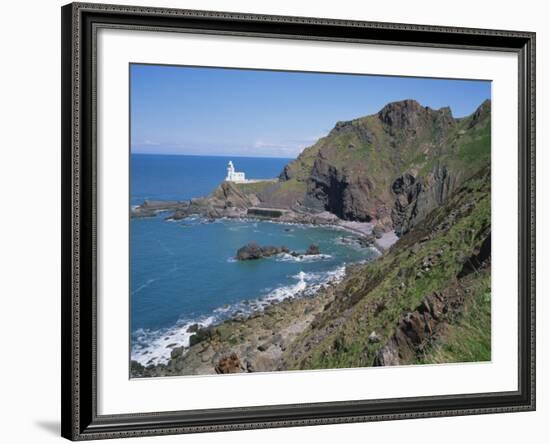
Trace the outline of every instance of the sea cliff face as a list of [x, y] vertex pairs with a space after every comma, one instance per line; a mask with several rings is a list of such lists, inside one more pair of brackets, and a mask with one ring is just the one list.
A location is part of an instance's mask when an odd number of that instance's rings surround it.
[[398, 234], [405, 233], [448, 197], [461, 183], [490, 161], [490, 102], [486, 101], [470, 116], [459, 119], [453, 118], [449, 108], [434, 110], [423, 106], [412, 99], [388, 104], [376, 114], [345, 122], [338, 122], [330, 133], [300, 155], [297, 159], [286, 166], [280, 176], [279, 190], [270, 190], [271, 194], [284, 194], [286, 189], [301, 190], [301, 194], [292, 205], [314, 212], [326, 210], [345, 220], [375, 221], [388, 229], [395, 229]]

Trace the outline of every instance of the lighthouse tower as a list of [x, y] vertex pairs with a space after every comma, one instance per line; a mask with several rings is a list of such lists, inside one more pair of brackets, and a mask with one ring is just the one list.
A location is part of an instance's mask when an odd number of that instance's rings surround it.
[[233, 162], [230, 160], [227, 166], [227, 175], [225, 179], [226, 181], [233, 182], [246, 182], [245, 176], [245, 172], [236, 172], [235, 169]]

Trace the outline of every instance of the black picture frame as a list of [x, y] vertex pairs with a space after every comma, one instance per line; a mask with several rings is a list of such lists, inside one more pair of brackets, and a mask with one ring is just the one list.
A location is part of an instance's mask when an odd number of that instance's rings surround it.
[[[523, 411], [535, 410], [535, 33], [525, 32], [295, 17], [274, 16], [80, 3], [73, 3], [62, 7], [62, 80], [62, 305], [62, 436], [71, 440], [78, 440], [324, 424]], [[519, 169], [519, 259], [518, 390], [510, 392], [478, 393], [462, 395], [250, 407], [101, 416], [97, 414], [96, 347], [96, 172], [95, 32], [101, 27], [221, 34], [361, 43], [368, 43], [511, 52], [517, 54], [519, 69], [519, 132], [518, 147]]]

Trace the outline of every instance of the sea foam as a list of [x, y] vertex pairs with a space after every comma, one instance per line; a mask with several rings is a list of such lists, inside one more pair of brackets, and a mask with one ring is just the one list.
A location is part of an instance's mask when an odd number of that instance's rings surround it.
[[261, 312], [273, 304], [299, 297], [310, 297], [326, 286], [340, 282], [345, 275], [345, 264], [332, 270], [321, 272], [307, 272], [301, 271], [291, 277], [296, 282], [269, 290], [255, 299], [241, 301], [235, 304], [227, 304], [214, 310], [213, 315], [193, 320], [180, 320], [172, 328], [159, 330], [148, 330], [140, 329], [135, 332], [132, 343], [131, 359], [136, 361], [145, 366], [153, 364], [166, 364], [170, 359], [170, 354], [174, 347], [183, 346], [189, 348], [190, 337], [195, 333], [188, 331], [191, 326], [196, 324], [202, 328], [221, 323], [225, 320], [241, 315], [246, 316], [256, 312]]
[[276, 261], [287, 262], [312, 262], [322, 260], [326, 260], [332, 258], [332, 256], [327, 254], [315, 254], [307, 255], [303, 254], [296, 256], [286, 253], [282, 253], [276, 257]]
[[131, 354], [131, 359], [136, 361], [145, 366], [152, 364], [165, 364], [169, 361], [171, 352], [174, 347], [183, 346], [188, 348], [190, 337], [195, 334], [187, 331], [193, 325], [197, 324], [201, 327], [207, 327], [213, 323], [216, 318], [211, 316], [194, 321], [178, 322], [173, 328], [158, 330], [149, 330], [139, 329], [134, 334], [134, 339]]

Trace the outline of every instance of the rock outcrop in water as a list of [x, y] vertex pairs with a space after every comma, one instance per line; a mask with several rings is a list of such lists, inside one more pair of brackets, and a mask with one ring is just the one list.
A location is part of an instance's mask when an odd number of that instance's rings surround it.
[[237, 252], [236, 259], [241, 261], [250, 260], [254, 260], [285, 253], [289, 254], [295, 257], [320, 255], [321, 254], [319, 246], [315, 244], [311, 244], [304, 253], [302, 253], [291, 251], [285, 246], [275, 247], [277, 246], [260, 246], [254, 242], [250, 242], [250, 243], [240, 248]]
[[305, 253], [305, 255], [318, 255], [321, 253], [320, 250], [319, 246], [315, 244], [311, 244], [307, 249]]
[[285, 246], [275, 247], [277, 246], [259, 246], [256, 242], [252, 242], [242, 247], [237, 251], [236, 259], [241, 261], [248, 260], [254, 260], [258, 259], [272, 256], [283, 253], [289, 253], [289, 249]]

